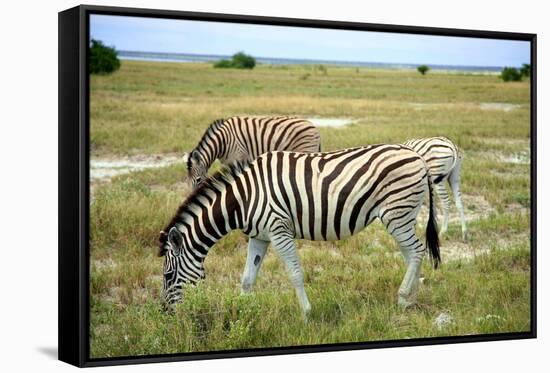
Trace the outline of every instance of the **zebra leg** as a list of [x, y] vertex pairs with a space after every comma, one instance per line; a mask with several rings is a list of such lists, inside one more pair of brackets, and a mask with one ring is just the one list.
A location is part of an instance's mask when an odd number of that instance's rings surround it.
[[459, 212], [461, 221], [462, 231], [462, 237], [464, 241], [468, 241], [468, 235], [463, 205], [461, 197], [460, 186], [460, 172], [461, 162], [459, 159], [451, 172], [448, 181], [454, 196], [456, 207]]
[[276, 250], [284, 262], [289, 276], [294, 287], [302, 309], [303, 313], [307, 317], [311, 310], [311, 306], [304, 288], [304, 278], [296, 248], [293, 238], [288, 236], [278, 236], [271, 239]]
[[245, 294], [250, 292], [256, 280], [256, 278], [269, 244], [269, 242], [250, 238], [249, 241], [247, 258], [242, 278], [241, 287], [241, 294]]
[[425, 250], [425, 246], [419, 239], [416, 234], [415, 227], [415, 220], [410, 220], [418, 215], [418, 208], [411, 211], [411, 213], [394, 220], [389, 216], [384, 217], [383, 222], [386, 227], [398, 244], [403, 255], [407, 266], [406, 273], [398, 292], [398, 304], [406, 308], [414, 304], [416, 300], [416, 297], [420, 281], [421, 266]]
[[[425, 251], [424, 244], [418, 240], [415, 233], [414, 238], [407, 241], [398, 241], [402, 238], [396, 238], [400, 246], [402, 252], [407, 250], [409, 253], [406, 273], [398, 292], [398, 304], [405, 308], [415, 304], [420, 280], [421, 266]], [[409, 233], [414, 233], [414, 228], [412, 229]]]
[[450, 198], [444, 182], [445, 181], [440, 181], [439, 183], [435, 184], [435, 188], [440, 201], [442, 205], [444, 216], [442, 225], [439, 234], [442, 235], [447, 232], [448, 226], [449, 217], [450, 203]]

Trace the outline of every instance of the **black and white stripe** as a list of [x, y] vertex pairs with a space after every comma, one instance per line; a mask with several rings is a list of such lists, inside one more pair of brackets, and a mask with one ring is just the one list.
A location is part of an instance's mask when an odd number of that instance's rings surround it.
[[443, 207], [444, 218], [440, 233], [442, 234], [446, 232], [448, 227], [449, 213], [451, 202], [445, 183], [445, 181], [449, 184], [454, 196], [456, 207], [460, 214], [463, 240], [467, 240], [467, 230], [463, 206], [460, 189], [460, 173], [462, 161], [462, 154], [456, 145], [450, 139], [443, 137], [431, 137], [433, 138], [413, 139], [409, 140], [404, 144], [410, 147], [422, 156], [426, 162], [428, 166], [434, 182], [436, 190]]
[[194, 283], [204, 277], [203, 261], [214, 243], [233, 229], [240, 229], [250, 237], [247, 261], [242, 282], [242, 291], [247, 292], [253, 285], [270, 241], [284, 261], [304, 312], [311, 308], [303, 286], [303, 276], [293, 239], [326, 240], [340, 240], [355, 234], [371, 223], [375, 218], [379, 218], [398, 243], [407, 264], [407, 271], [399, 291], [398, 302], [403, 305], [414, 303], [420, 270], [426, 247], [417, 236], [415, 229], [417, 216], [426, 194], [430, 197], [430, 215], [426, 231], [427, 245], [436, 267], [440, 260], [434, 207], [432, 201], [432, 184], [426, 163], [420, 155], [404, 145], [380, 145], [323, 153], [267, 152], [241, 170], [218, 174], [204, 182], [179, 208], [172, 220], [160, 234], [160, 256], [165, 255], [164, 274], [164, 291], [166, 304], [172, 304], [182, 299], [183, 283]]
[[240, 161], [252, 161], [262, 154], [268, 151], [281, 150], [300, 152], [320, 152], [320, 135], [318, 129], [309, 121], [295, 117], [282, 116], [270, 117], [236, 117], [225, 119], [220, 119], [213, 122], [206, 131], [196, 148], [189, 154], [185, 154], [183, 158], [187, 163], [188, 177], [194, 189], [204, 179], [211, 164], [217, 159], [228, 166]]

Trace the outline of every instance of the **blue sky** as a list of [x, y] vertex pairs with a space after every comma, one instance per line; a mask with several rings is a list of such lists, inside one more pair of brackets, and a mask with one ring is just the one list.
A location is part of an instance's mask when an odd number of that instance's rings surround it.
[[215, 22], [173, 20], [150, 18], [92, 15], [90, 23], [90, 33], [92, 38], [101, 40], [106, 44], [120, 50], [155, 52], [228, 55], [241, 51], [259, 57], [267, 57], [348, 61], [450, 65], [478, 66], [519, 66], [523, 63], [529, 63], [530, 55], [530, 42], [517, 41], [386, 33], [259, 25], [234, 24]]

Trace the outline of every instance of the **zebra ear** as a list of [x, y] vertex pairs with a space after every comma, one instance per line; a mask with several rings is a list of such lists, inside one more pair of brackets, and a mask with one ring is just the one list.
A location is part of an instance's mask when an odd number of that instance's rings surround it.
[[172, 227], [169, 232], [168, 235], [168, 239], [173, 249], [175, 254], [178, 255], [183, 245], [183, 238], [181, 234], [177, 228], [176, 227]]
[[166, 251], [165, 244], [168, 238], [168, 234], [166, 232], [162, 231], [160, 231], [158, 242], [159, 249], [158, 252], [158, 256], [161, 257], [165, 255]]
[[182, 160], [184, 163], [188, 163], [189, 157], [189, 153], [185, 152], [184, 151], [182, 158]]

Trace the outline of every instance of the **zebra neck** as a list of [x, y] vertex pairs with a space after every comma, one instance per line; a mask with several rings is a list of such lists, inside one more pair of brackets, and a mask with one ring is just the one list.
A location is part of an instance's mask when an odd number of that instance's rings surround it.
[[226, 181], [220, 181], [214, 186], [209, 186], [204, 188], [193, 197], [182, 210], [175, 224], [181, 232], [185, 232], [185, 237], [187, 241], [187, 247], [196, 248], [195, 254], [202, 257], [206, 256], [209, 249], [219, 240], [231, 231], [237, 229], [243, 229], [244, 204], [243, 197], [240, 196], [236, 181], [234, 180], [230, 182]]
[[215, 129], [211, 128], [206, 133], [201, 140], [195, 149], [194, 152], [199, 155], [201, 161], [207, 170], [217, 158], [224, 158], [226, 149], [225, 140], [220, 132], [217, 126]]

